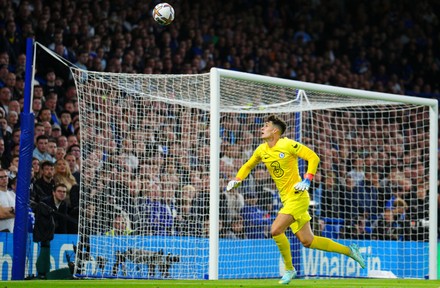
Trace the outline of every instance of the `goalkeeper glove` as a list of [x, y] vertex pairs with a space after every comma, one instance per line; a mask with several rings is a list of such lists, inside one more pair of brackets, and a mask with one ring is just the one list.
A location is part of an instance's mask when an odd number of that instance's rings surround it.
[[308, 191], [310, 187], [311, 183], [312, 178], [313, 180], [313, 175], [308, 173], [306, 173], [304, 177], [304, 180], [295, 184], [294, 189], [299, 192]]
[[241, 180], [233, 180], [229, 181], [229, 182], [227, 186], [226, 191], [229, 191], [237, 187], [241, 184]]

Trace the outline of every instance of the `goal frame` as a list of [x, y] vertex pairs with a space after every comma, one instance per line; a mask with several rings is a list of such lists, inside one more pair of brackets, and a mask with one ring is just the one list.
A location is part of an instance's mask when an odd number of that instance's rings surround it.
[[[210, 99], [211, 110], [210, 127], [210, 135], [220, 135], [220, 111], [221, 113], [220, 100], [221, 96], [220, 89], [220, 81], [221, 77], [230, 78], [247, 81], [257, 82], [265, 84], [289, 87], [323, 93], [329, 93], [372, 100], [385, 100], [391, 102], [429, 106], [429, 121], [430, 125], [429, 132], [429, 191], [437, 191], [438, 131], [438, 101], [434, 99], [430, 99], [385, 93], [353, 89], [298, 81], [278, 78], [218, 68], [211, 68], [210, 73]], [[210, 154], [211, 159], [210, 174], [210, 188], [211, 192], [210, 211], [209, 269], [209, 280], [218, 280], [219, 250], [218, 224], [219, 216], [219, 185], [220, 159], [218, 151], [220, 151], [220, 141], [219, 137], [211, 137]], [[429, 279], [437, 279], [437, 217], [438, 213], [437, 204], [437, 193], [429, 193]]]
[[[220, 113], [224, 112], [220, 104], [221, 96], [220, 82], [221, 78], [227, 78], [277, 86], [294, 88], [298, 90], [305, 90], [322, 93], [336, 94], [349, 97], [356, 97], [360, 99], [379, 100], [389, 103], [404, 103], [429, 107], [429, 187], [430, 191], [437, 191], [438, 147], [438, 100], [353, 89], [291, 80], [216, 68], [212, 68], [209, 74], [210, 80], [210, 128], [210, 135], [220, 135]], [[210, 215], [208, 280], [219, 280], [219, 210], [220, 188], [219, 174], [220, 170], [220, 137], [210, 137], [210, 195], [211, 199], [209, 210]], [[20, 201], [17, 205], [16, 229], [14, 229], [14, 244], [23, 242], [17, 235], [27, 236], [27, 209], [29, 196], [30, 166], [21, 164], [26, 163], [25, 158], [30, 162], [29, 153], [24, 153], [20, 159], [20, 169], [18, 174], [17, 197]], [[429, 264], [428, 279], [437, 279], [437, 271], [438, 267], [437, 258], [437, 217], [438, 213], [437, 204], [437, 193], [429, 193]], [[31, 85], [26, 85], [27, 99], [23, 115], [28, 121], [22, 121], [28, 124], [27, 132], [22, 135], [21, 143], [33, 146], [33, 115], [30, 111], [30, 105], [32, 97]], [[23, 279], [25, 263], [25, 249], [19, 245], [14, 245], [14, 250], [21, 253], [14, 253], [14, 260], [12, 272], [12, 280], [18, 280]], [[28, 62], [27, 60], [26, 84], [32, 84], [35, 65], [35, 58], [32, 54], [32, 47], [34, 48], [33, 54], [36, 55], [36, 47], [32, 39], [28, 39], [27, 48]], [[57, 59], [66, 64], [64, 60], [41, 45], [40, 46]], [[20, 145], [20, 151], [30, 150], [24, 145]], [[302, 131], [296, 131], [297, 135]]]

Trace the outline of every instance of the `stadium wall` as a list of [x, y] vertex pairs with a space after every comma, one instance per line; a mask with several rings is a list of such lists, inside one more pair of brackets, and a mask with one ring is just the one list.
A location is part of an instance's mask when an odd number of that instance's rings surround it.
[[[341, 277], [368, 277], [368, 271], [390, 271], [400, 278], [424, 278], [428, 273], [428, 269], [423, 270], [411, 268], [412, 263], [423, 263], [422, 267], [428, 267], [428, 259], [416, 259], [420, 255], [427, 255], [429, 247], [427, 242], [396, 241], [387, 241], [381, 244], [377, 241], [361, 240], [356, 242], [367, 255], [367, 269], [361, 269], [352, 259], [335, 254], [309, 249], [301, 248], [301, 274], [312, 275], [329, 275]], [[187, 245], [197, 245], [197, 249], [182, 249], [186, 251], [193, 251], [193, 255], [178, 255], [182, 261], [173, 264], [170, 271], [173, 278], [177, 273], [180, 278], [188, 278], [207, 279], [208, 264], [208, 239], [198, 238], [156, 237], [142, 237], [142, 241], [155, 241], [155, 247], [164, 247], [166, 253], [177, 255], [179, 247]], [[244, 253], [237, 253], [237, 259], [224, 259], [220, 257], [219, 264], [219, 279], [226, 279], [235, 277], [240, 270], [244, 278], [259, 275], [263, 278], [278, 277], [280, 273], [279, 266], [279, 254], [274, 244], [265, 246], [274, 248], [269, 251], [265, 251], [266, 259], [257, 260], [258, 251], [240, 251]], [[73, 245], [77, 240], [77, 235], [56, 235], [51, 244], [51, 270], [69, 267], [66, 255], [73, 256]], [[11, 280], [11, 275], [13, 248], [13, 234], [0, 232], [0, 268], [1, 280]], [[35, 264], [38, 256], [39, 244], [31, 242], [29, 246], [27, 271], [25, 276], [35, 274]], [[119, 239], [106, 236], [91, 237], [91, 242], [97, 242], [103, 244], [108, 241], [124, 241], [133, 248], [135, 241], [140, 241], [139, 237], [118, 237]], [[240, 246], [243, 241], [257, 242], [268, 241], [273, 244], [271, 239], [251, 240], [236, 240], [220, 239], [220, 255], [222, 254], [222, 250]], [[86, 264], [86, 269], [90, 270], [90, 274], [99, 277], [99, 273], [105, 273], [110, 271], [114, 261], [110, 259], [104, 270], [96, 272], [95, 256], [92, 248], [92, 260]], [[255, 268], [250, 272], [248, 267], [240, 267], [228, 263], [240, 263], [244, 257], [248, 257], [247, 262], [263, 261], [265, 265], [258, 263], [255, 267], [264, 267], [256, 274]], [[262, 247], [260, 243], [248, 243], [242, 247]], [[116, 252], [108, 250], [107, 254], [109, 259]], [[346, 244], [353, 242], [353, 240], [341, 240], [341, 243]], [[404, 263], [406, 265], [397, 267], [395, 263]], [[128, 278], [137, 278], [137, 275], [127, 275]], [[401, 257], [400, 261], [391, 261], [397, 257]], [[101, 255], [105, 254], [105, 251], [100, 251]], [[421, 251], [415, 254], [414, 251]]]

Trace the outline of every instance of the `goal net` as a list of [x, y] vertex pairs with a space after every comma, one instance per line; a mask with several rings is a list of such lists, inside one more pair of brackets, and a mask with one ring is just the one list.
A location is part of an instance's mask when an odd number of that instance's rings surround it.
[[[310, 190], [312, 223], [315, 234], [329, 237], [343, 244], [357, 243], [366, 257], [367, 269], [362, 269], [349, 257], [303, 248], [289, 230], [295, 267], [301, 276], [422, 278], [435, 276], [436, 259], [429, 254], [435, 252], [436, 234], [436, 170], [437, 104], [430, 100], [333, 87], [214, 69], [209, 74], [191, 75], [141, 75], [86, 72], [72, 68], [79, 98], [82, 154], [80, 216], [75, 275], [79, 277], [160, 279], [164, 278], [185, 279], [267, 278], [278, 277], [284, 268], [278, 250], [270, 235], [270, 226], [281, 206], [277, 191], [265, 167], [258, 165], [239, 188], [232, 192], [225, 192], [225, 186], [261, 142], [260, 130], [268, 115], [277, 114], [287, 122], [288, 126], [285, 136], [304, 143], [317, 152], [322, 160]], [[305, 171], [307, 163], [301, 163], [300, 170]]]

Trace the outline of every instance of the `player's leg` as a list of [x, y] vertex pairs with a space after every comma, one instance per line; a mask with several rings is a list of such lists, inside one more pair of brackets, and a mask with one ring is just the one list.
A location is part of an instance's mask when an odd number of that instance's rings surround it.
[[272, 224], [271, 229], [271, 234], [280, 252], [284, 262], [286, 271], [282, 278], [279, 282], [281, 284], [286, 284], [290, 283], [291, 279], [296, 276], [296, 271], [293, 266], [290, 245], [288, 238], [285, 234], [285, 230], [292, 224], [294, 220], [292, 215], [285, 214], [279, 213], [276, 218]]
[[338, 243], [330, 239], [325, 237], [315, 236], [312, 231], [310, 221], [306, 222], [299, 231], [295, 233], [296, 236], [305, 247], [315, 249], [322, 250], [330, 252], [334, 252], [342, 254], [349, 256], [350, 252], [349, 247]]
[[295, 220], [290, 226], [293, 232], [304, 246], [308, 248], [316, 249], [330, 252], [334, 252], [346, 255], [352, 258], [360, 264], [362, 268], [365, 268], [365, 262], [360, 253], [356, 245], [351, 245], [348, 247], [325, 237], [315, 236], [312, 231], [310, 223], [311, 217], [308, 211], [309, 209], [310, 199], [308, 193], [304, 193], [299, 197], [297, 198], [288, 206], [290, 210], [288, 214], [292, 214]]
[[285, 234], [286, 229], [291, 225], [294, 220], [291, 215], [283, 214], [279, 213], [276, 218], [272, 224], [271, 229], [271, 234], [282, 256], [285, 266], [286, 270], [293, 270], [292, 258], [291, 254], [290, 245], [289, 241]]
[[271, 233], [281, 253], [285, 265], [286, 271], [283, 277], [279, 282], [281, 284], [288, 284], [296, 275], [296, 271], [292, 263], [292, 258], [290, 248], [290, 244], [285, 234], [285, 230], [290, 226], [295, 233], [311, 218], [307, 211], [309, 206], [310, 200], [308, 192], [306, 192], [299, 194], [291, 194], [291, 196], [283, 201], [283, 207], [280, 211], [272, 226]]
[[306, 222], [300, 230], [295, 233], [296, 236], [305, 247], [315, 249], [343, 254], [348, 256], [352, 258], [360, 264], [362, 268], [365, 268], [365, 262], [359, 251], [358, 247], [355, 245], [350, 245], [350, 247], [343, 245], [325, 237], [315, 236], [312, 231], [310, 221]]

